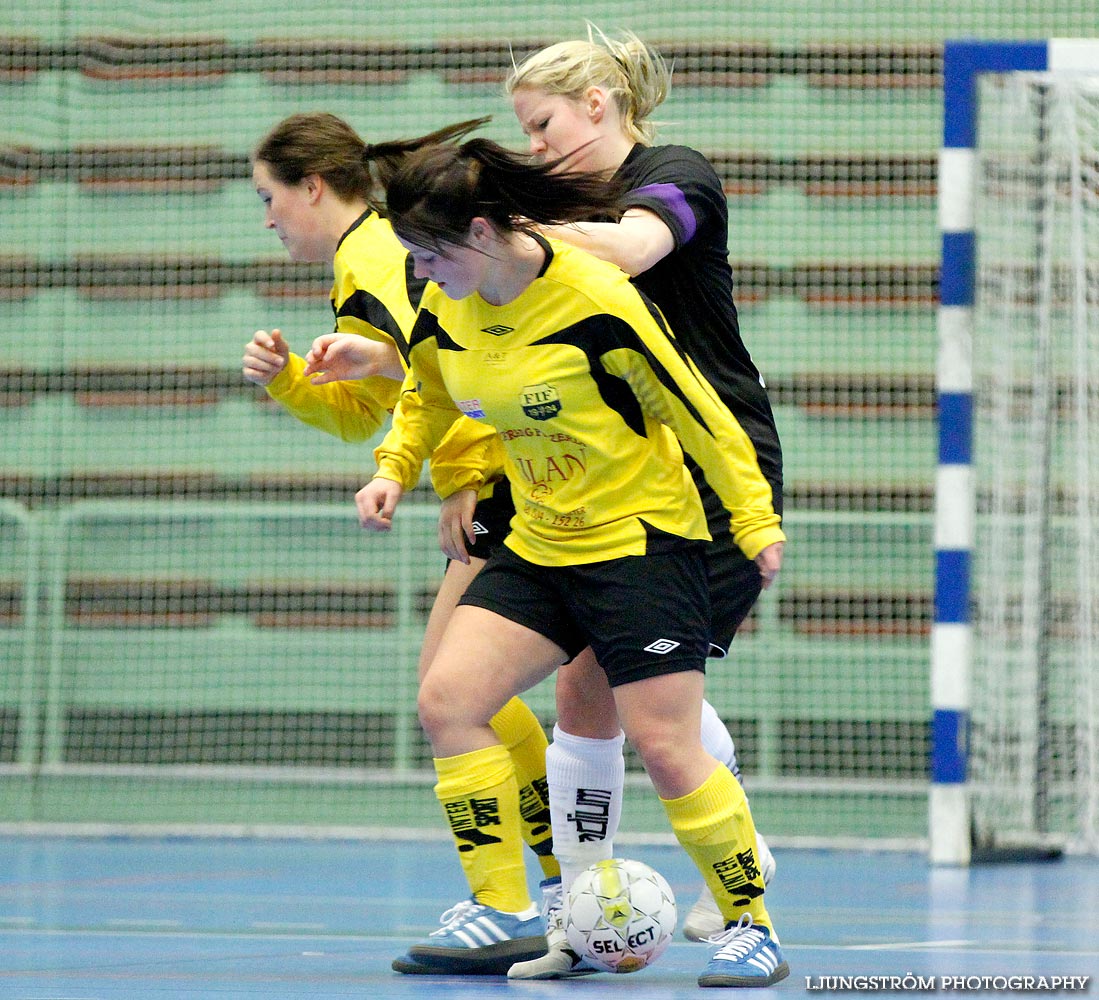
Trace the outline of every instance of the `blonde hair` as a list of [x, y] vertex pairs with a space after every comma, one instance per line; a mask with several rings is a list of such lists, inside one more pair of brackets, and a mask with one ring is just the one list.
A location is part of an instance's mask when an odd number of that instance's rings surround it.
[[588, 88], [595, 86], [605, 89], [620, 114], [624, 130], [630, 139], [643, 145], [652, 145], [658, 126], [648, 118], [665, 99], [670, 88], [671, 70], [662, 57], [632, 33], [626, 32], [619, 38], [611, 38], [589, 24], [588, 39], [560, 42], [538, 51], [513, 67], [505, 83], [505, 92], [509, 97], [517, 89], [527, 87], [576, 101], [582, 99]]

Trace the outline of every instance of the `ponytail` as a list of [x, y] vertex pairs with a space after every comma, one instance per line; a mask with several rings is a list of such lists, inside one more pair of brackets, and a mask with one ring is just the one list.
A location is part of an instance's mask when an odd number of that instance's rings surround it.
[[426, 135], [414, 138], [392, 140], [363, 146], [360, 158], [376, 184], [384, 191], [388, 188], [393, 178], [411, 154], [425, 147], [452, 142], [463, 137], [490, 121], [491, 115], [446, 126]]
[[387, 213], [396, 233], [410, 243], [438, 251], [446, 245], [465, 242], [473, 217], [486, 218], [501, 233], [528, 232], [539, 226], [570, 223], [602, 216], [617, 217], [623, 187], [594, 173], [567, 170], [568, 157], [548, 163], [533, 162], [527, 155], [515, 153], [488, 139], [474, 138], [459, 145], [448, 143], [426, 146], [409, 154], [386, 187]]

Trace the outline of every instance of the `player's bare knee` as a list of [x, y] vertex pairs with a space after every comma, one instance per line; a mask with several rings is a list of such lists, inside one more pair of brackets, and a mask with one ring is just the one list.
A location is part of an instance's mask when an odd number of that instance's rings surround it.
[[448, 699], [446, 691], [438, 686], [431, 683], [430, 676], [426, 676], [421, 684], [417, 699], [417, 709], [421, 726], [428, 739], [433, 742], [443, 735], [447, 729], [454, 725], [453, 699]]
[[671, 731], [655, 730], [627, 736], [641, 758], [647, 772], [658, 787], [669, 783], [676, 784], [681, 776], [693, 766], [694, 760], [693, 754], [687, 752], [683, 745], [682, 735]]

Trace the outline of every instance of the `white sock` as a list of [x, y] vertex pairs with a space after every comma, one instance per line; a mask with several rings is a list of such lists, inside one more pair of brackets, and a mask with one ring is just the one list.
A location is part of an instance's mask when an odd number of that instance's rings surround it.
[[724, 763], [736, 778], [740, 781], [740, 774], [733, 741], [727, 728], [711, 704], [704, 700], [702, 705], [701, 724], [701, 742], [708, 753], [720, 762]]
[[563, 890], [566, 894], [577, 875], [593, 863], [613, 857], [614, 841], [621, 818], [625, 767], [623, 755], [624, 733], [609, 741], [573, 736], [555, 726], [546, 757], [554, 848], [554, 853], [561, 866]]

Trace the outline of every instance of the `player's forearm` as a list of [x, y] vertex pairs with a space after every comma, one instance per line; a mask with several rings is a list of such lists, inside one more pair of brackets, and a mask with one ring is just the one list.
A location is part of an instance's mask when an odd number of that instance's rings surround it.
[[619, 223], [594, 223], [584, 222], [543, 228], [545, 234], [569, 243], [617, 266], [631, 277], [644, 272], [663, 256], [638, 234], [630, 232]]
[[353, 396], [346, 388], [335, 384], [315, 386], [303, 374], [304, 360], [293, 353], [286, 366], [266, 388], [269, 395], [300, 421], [350, 443], [363, 443], [375, 434], [388, 416], [388, 407], [368, 393]]
[[494, 428], [467, 417], [457, 419], [430, 457], [430, 466], [432, 482], [437, 494], [444, 499], [457, 492], [468, 490], [479, 491], [489, 482], [503, 475], [503, 452], [499, 437]]
[[380, 445], [374, 450], [378, 467], [377, 476], [397, 481], [407, 490], [412, 489], [418, 481], [423, 465], [437, 448], [461, 413], [446, 396], [446, 405], [425, 401], [420, 390], [408, 388], [414, 380], [410, 378], [394, 410], [392, 426]]
[[785, 539], [781, 526], [781, 519], [774, 509], [772, 488], [761, 471], [754, 443], [734, 416], [691, 362], [673, 350], [666, 340], [656, 337], [650, 340], [651, 351], [662, 362], [666, 379], [658, 378], [647, 362], [637, 356], [626, 375], [648, 412], [671, 428], [683, 448], [701, 468], [706, 479], [730, 514], [730, 528], [738, 545], [747, 557], [753, 559], [767, 546]]
[[738, 546], [748, 559], [754, 559], [766, 546], [785, 540], [780, 518], [774, 508], [772, 487], [761, 471], [754, 444], [732, 414], [720, 402], [703, 393], [693, 400], [706, 426], [700, 426], [696, 420], [681, 411], [673, 427], [684, 448], [701, 467], [708, 483], [715, 491], [730, 514], [730, 528]]

